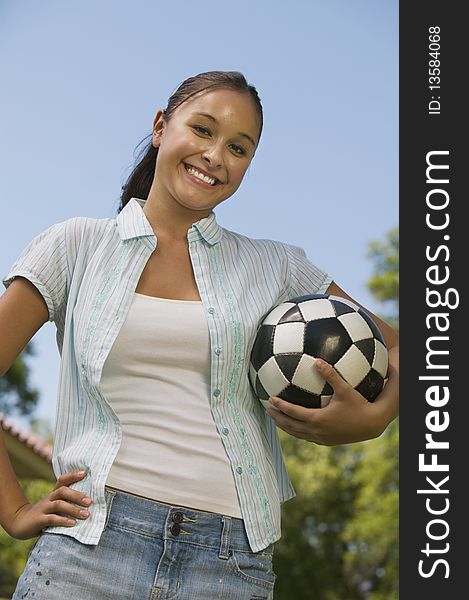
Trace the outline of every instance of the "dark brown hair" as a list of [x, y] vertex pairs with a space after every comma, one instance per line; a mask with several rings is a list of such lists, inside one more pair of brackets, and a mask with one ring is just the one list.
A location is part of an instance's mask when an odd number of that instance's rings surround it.
[[[198, 74], [183, 81], [169, 99], [163, 118], [168, 121], [175, 110], [184, 102], [193, 96], [201, 92], [217, 88], [227, 88], [250, 94], [258, 111], [260, 123], [259, 139], [262, 130], [263, 122], [263, 110], [261, 102], [255, 87], [249, 84], [242, 73], [235, 71], [211, 71]], [[140, 153], [135, 166], [123, 186], [118, 212], [120, 212], [132, 197], [143, 199], [147, 198], [153, 181], [158, 149], [153, 146], [151, 140]], [[137, 148], [144, 142], [146, 138], [138, 144]]]

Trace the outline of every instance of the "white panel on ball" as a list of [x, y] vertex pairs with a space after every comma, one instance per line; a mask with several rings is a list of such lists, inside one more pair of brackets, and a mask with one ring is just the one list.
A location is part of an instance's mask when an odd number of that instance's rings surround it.
[[384, 345], [378, 340], [375, 340], [375, 356], [372, 365], [373, 368], [384, 377], [386, 376], [389, 362], [388, 357], [388, 352]]
[[273, 345], [273, 350], [274, 354], [293, 353], [302, 353], [304, 348], [304, 332], [305, 324], [301, 322], [286, 323], [278, 324], [275, 329]]
[[321, 408], [323, 408], [329, 404], [332, 397], [332, 395], [327, 396], [323, 395], [321, 397]]
[[298, 306], [305, 321], [327, 318], [331, 317], [335, 317], [335, 313], [331, 304], [328, 299], [320, 299], [318, 300], [305, 301], [298, 305]]
[[359, 313], [354, 312], [352, 313], [346, 313], [338, 317], [339, 320], [343, 325], [349, 334], [353, 342], [373, 337], [373, 333], [365, 320], [361, 317]]
[[325, 380], [319, 373], [314, 366], [316, 359], [309, 355], [303, 355], [300, 360], [293, 377], [292, 382], [295, 386], [315, 394], [320, 394], [323, 389], [325, 384]]
[[333, 295], [328, 295], [329, 300], [335, 300], [345, 304], [349, 306], [355, 310], [357, 312], [360, 308], [357, 304], [345, 298]]
[[354, 387], [358, 385], [366, 376], [370, 370], [370, 366], [367, 360], [360, 350], [355, 346], [351, 346], [343, 356], [336, 362], [334, 366], [348, 383]]
[[276, 325], [285, 313], [290, 309], [295, 306], [295, 303], [285, 302], [272, 310], [266, 317], [263, 322], [263, 324], [268, 325]]
[[289, 386], [289, 382], [280, 369], [274, 357], [272, 357], [264, 363], [258, 372], [258, 376], [262, 385], [268, 394], [272, 396], [278, 396], [285, 387]]

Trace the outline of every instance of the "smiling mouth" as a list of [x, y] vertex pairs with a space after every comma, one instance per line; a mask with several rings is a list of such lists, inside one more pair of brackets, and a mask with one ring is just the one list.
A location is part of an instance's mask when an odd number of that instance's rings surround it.
[[214, 177], [209, 176], [200, 171], [191, 165], [183, 163], [186, 170], [189, 174], [201, 181], [211, 186], [214, 186], [221, 183], [221, 181]]

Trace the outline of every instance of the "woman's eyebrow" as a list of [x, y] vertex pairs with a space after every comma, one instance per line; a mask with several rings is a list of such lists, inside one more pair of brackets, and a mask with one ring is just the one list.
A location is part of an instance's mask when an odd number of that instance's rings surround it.
[[[199, 112], [201, 113], [194, 113], [195, 116], [199, 116], [204, 117], [208, 119], [217, 124], [218, 122], [215, 117], [207, 113]], [[255, 148], [256, 144], [252, 138], [252, 137], [248, 135], [249, 134], [243, 132], [239, 132], [239, 135], [249, 140]]]

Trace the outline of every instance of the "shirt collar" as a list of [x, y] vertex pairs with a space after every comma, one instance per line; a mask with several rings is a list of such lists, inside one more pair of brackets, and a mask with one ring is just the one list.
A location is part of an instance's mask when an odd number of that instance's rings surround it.
[[142, 209], [146, 201], [132, 197], [129, 201], [118, 215], [116, 220], [119, 234], [122, 240], [145, 236], [156, 236]]
[[197, 230], [204, 240], [211, 245], [217, 244], [221, 239], [223, 234], [223, 230], [216, 221], [216, 217], [213, 211], [208, 216], [193, 224], [193, 228]]
[[[146, 201], [138, 198], [131, 198], [126, 205], [118, 215], [116, 220], [119, 234], [123, 240], [144, 236], [155, 236], [154, 232], [142, 209]], [[189, 232], [195, 228], [205, 241], [206, 241], [212, 246], [220, 241], [223, 234], [223, 230], [218, 224], [213, 210], [209, 216], [193, 224]]]

